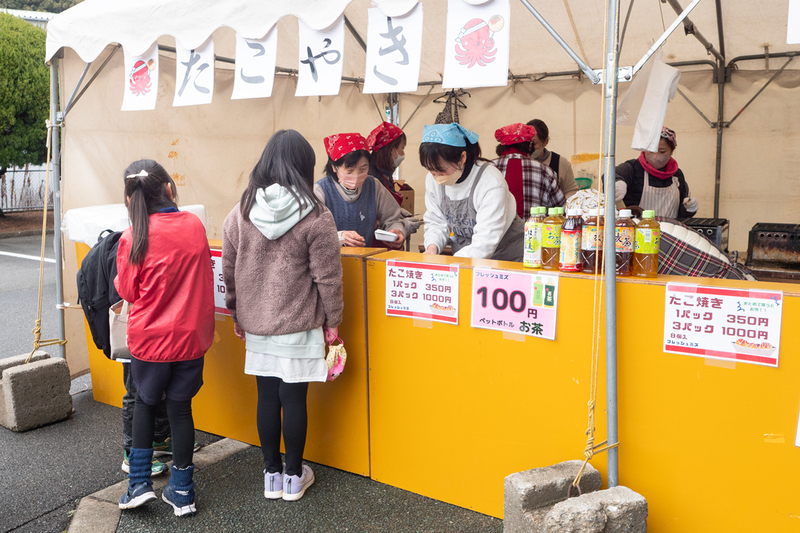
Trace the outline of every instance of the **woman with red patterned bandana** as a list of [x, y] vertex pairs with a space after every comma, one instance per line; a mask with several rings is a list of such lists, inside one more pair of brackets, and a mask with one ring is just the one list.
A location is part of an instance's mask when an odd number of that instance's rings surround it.
[[638, 213], [644, 210], [654, 210], [657, 216], [679, 219], [693, 217], [699, 208], [698, 200], [691, 196], [688, 185], [672, 154], [677, 146], [676, 134], [673, 130], [663, 127], [657, 152], [641, 152], [639, 158], [629, 160], [616, 167], [615, 197], [617, 201], [622, 200], [627, 208]]
[[496, 130], [495, 137], [499, 143], [496, 149], [498, 157], [492, 161], [504, 175], [510, 191], [516, 200], [516, 212], [524, 221], [530, 212], [530, 208], [539, 206], [550, 207], [563, 207], [566, 202], [564, 195], [559, 186], [558, 177], [554, 171], [545, 165], [528, 157], [531, 142], [536, 135], [535, 127], [519, 123], [515, 123]]
[[369, 174], [388, 190], [399, 204], [402, 204], [403, 196], [394, 190], [393, 183], [393, 174], [405, 157], [404, 149], [407, 143], [406, 136], [401, 128], [388, 122], [383, 122], [371, 131], [367, 138], [367, 147], [371, 152], [369, 168]]
[[397, 241], [385, 243], [392, 249], [399, 249], [407, 238], [400, 207], [386, 188], [376, 183], [375, 179], [369, 175], [369, 155], [367, 142], [359, 133], [341, 133], [324, 138], [324, 144], [329, 158], [325, 168], [326, 176], [314, 185], [314, 192], [318, 199], [333, 213], [340, 240], [344, 246], [357, 247], [372, 247], [375, 229], [380, 223], [380, 228], [398, 236]]

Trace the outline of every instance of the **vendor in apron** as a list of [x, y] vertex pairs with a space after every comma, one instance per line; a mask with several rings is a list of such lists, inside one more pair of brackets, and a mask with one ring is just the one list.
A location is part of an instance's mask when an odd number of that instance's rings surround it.
[[699, 202], [691, 196], [684, 176], [672, 154], [677, 146], [676, 135], [673, 130], [663, 127], [657, 153], [642, 151], [638, 158], [629, 160], [616, 167], [615, 198], [640, 217], [643, 210], [654, 210], [656, 216], [679, 219], [693, 217], [698, 210]]
[[342, 133], [324, 138], [325, 148], [329, 158], [325, 168], [325, 177], [314, 184], [314, 192], [317, 197], [331, 212], [336, 223], [339, 239], [343, 246], [356, 247], [372, 247], [376, 227], [398, 235], [397, 241], [385, 242], [386, 248], [399, 249], [403, 244], [407, 236], [400, 207], [388, 190], [376, 182], [369, 174], [369, 154], [366, 140], [359, 133]]
[[516, 202], [502, 174], [494, 165], [482, 158], [477, 134], [456, 123], [424, 126], [419, 152], [421, 165], [429, 171], [426, 177], [424, 246], [426, 254], [440, 254], [447, 244], [451, 246], [455, 256], [513, 261], [522, 261], [524, 225], [516, 212]]

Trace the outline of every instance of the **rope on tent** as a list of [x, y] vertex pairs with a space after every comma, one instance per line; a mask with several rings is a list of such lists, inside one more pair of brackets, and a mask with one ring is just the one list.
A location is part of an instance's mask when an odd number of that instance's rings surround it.
[[[586, 432], [586, 443], [583, 451], [584, 461], [574, 480], [568, 489], [567, 497], [570, 498], [573, 486], [581, 494], [579, 485], [587, 464], [593, 458], [594, 454], [604, 452], [611, 448], [617, 447], [619, 443], [608, 444], [606, 440], [595, 445], [595, 426], [594, 422], [597, 392], [597, 386], [599, 362], [603, 303], [602, 295], [604, 286], [604, 271], [606, 266], [605, 261], [598, 258], [595, 262], [593, 297], [592, 349], [591, 360], [590, 395], [588, 403], [588, 418]], [[601, 106], [600, 133], [601, 153], [603, 153], [603, 138], [607, 125], [609, 129], [609, 142], [611, 138], [610, 131], [612, 124], [606, 125], [604, 106]], [[596, 220], [596, 229], [600, 232], [600, 219], [599, 212], [601, 201], [605, 196], [605, 189], [608, 185], [609, 180], [614, 183], [612, 176], [605, 176], [605, 186], [601, 180], [600, 186], [602, 195], [598, 202], [598, 216]], [[599, 176], [603, 175], [604, 158], [599, 158]], [[608, 28], [608, 2], [606, 2], [605, 28]], [[603, 58], [606, 59], [607, 49], [607, 38], [603, 46]], [[605, 76], [617, 74], [604, 72], [604, 82], [608, 81]], [[609, 243], [604, 242], [603, 256], [605, 248]], [[611, 206], [605, 206], [607, 210], [615, 208]], [[613, 241], [610, 246], [616, 246]]]
[[[47, 202], [44, 202], [41, 244], [37, 315], [35, 326], [32, 331], [34, 335], [33, 348], [26, 360], [26, 364], [30, 362], [35, 352], [41, 347], [55, 345], [65, 345], [67, 341], [58, 339], [41, 340], [41, 321], [43, 298], [43, 289], [45, 257], [46, 220], [47, 216]], [[48, 134], [46, 143], [47, 149], [46, 177], [44, 191], [44, 198], [48, 197], [50, 170], [51, 142], [52, 132], [53, 128], [60, 127], [61, 124], [52, 125], [48, 119], [46, 125]], [[60, 257], [55, 260], [60, 261]]]

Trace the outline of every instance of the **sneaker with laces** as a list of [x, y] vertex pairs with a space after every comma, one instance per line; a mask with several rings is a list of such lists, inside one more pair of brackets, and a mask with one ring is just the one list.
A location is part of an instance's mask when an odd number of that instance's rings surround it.
[[[154, 456], [159, 457], [168, 455], [172, 455], [172, 444], [171, 437], [167, 437], [163, 442], [153, 442]], [[203, 447], [195, 439], [193, 446], [193, 453], [195, 453]]]
[[264, 484], [265, 488], [264, 493], [265, 498], [270, 499], [281, 499], [283, 496], [283, 479], [284, 475], [280, 472], [276, 473], [269, 473], [264, 470]]
[[196, 508], [194, 498], [190, 495], [189, 491], [180, 491], [169, 485], [167, 485], [162, 492], [162, 500], [172, 506], [175, 516], [179, 517], [191, 514], [192, 516], [196, 512]]
[[138, 507], [149, 502], [157, 499], [151, 485], [143, 482], [128, 488], [127, 492], [121, 496], [119, 503], [119, 509], [130, 509]]
[[283, 481], [283, 500], [288, 501], [296, 501], [302, 498], [306, 490], [314, 483], [315, 479], [312, 469], [308, 465], [303, 465], [302, 470], [302, 475], [300, 476], [285, 475]]
[[[164, 473], [167, 469], [167, 465], [164, 463], [159, 461], [154, 457], [152, 461], [151, 470], [151, 476], [156, 476]], [[124, 452], [124, 458], [123, 462], [121, 466], [122, 471], [129, 475], [130, 471], [129, 456], [128, 452]]]

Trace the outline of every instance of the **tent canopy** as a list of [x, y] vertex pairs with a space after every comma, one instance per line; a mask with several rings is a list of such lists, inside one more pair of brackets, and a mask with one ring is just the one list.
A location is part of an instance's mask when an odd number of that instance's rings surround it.
[[[119, 43], [131, 54], [143, 54], [159, 37], [170, 35], [187, 48], [199, 47], [217, 28], [228, 26], [246, 38], [261, 38], [283, 17], [298, 17], [313, 29], [325, 29], [344, 12], [361, 36], [366, 36], [368, 2], [361, 0], [295, 0], [291, 2], [254, 2], [247, 0], [115, 0], [87, 0], [53, 18], [48, 28], [46, 57], [48, 62], [61, 47], [72, 48], [86, 63], [95, 60], [108, 44]], [[786, 41], [789, 0], [728, 0], [721, 6], [724, 35], [729, 36], [724, 45], [727, 58], [763, 53], [766, 46], [771, 53], [791, 51]], [[533, 0], [532, 4], [578, 55], [593, 68], [602, 68], [606, 6], [601, 0], [570, 0], [544, 2]], [[515, 75], [575, 70], [575, 64], [518, 0], [511, 0], [511, 48], [510, 69]], [[674, 9], [659, 0], [627, 0], [621, 4], [620, 25], [621, 31], [630, 2], [634, 3], [625, 34], [620, 66], [634, 65], [676, 17]], [[425, 0], [423, 4], [425, 24], [421, 81], [438, 81], [443, 68], [445, 48], [444, 33], [440, 30], [446, 19], [448, 3], [444, 0]], [[664, 60], [668, 62], [713, 59], [699, 42], [679, 28], [664, 45]], [[719, 50], [715, 0], [702, 0], [689, 16], [707, 39]], [[373, 4], [389, 16], [398, 16], [406, 13], [417, 4], [417, 0], [373, 0]], [[344, 75], [363, 78], [363, 63], [346, 62]], [[278, 64], [283, 67], [296, 68], [296, 53], [291, 64]], [[462, 0], [472, 4], [483, 4], [490, 0]], [[683, 8], [690, 0], [682, 0]]]

